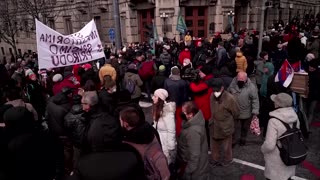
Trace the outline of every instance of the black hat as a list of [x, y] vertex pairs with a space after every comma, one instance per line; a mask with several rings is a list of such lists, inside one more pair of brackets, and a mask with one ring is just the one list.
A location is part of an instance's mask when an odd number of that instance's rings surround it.
[[208, 83], [210, 87], [212, 87], [214, 92], [217, 92], [221, 90], [221, 89], [224, 85], [224, 83], [222, 79], [220, 78], [212, 78], [214, 79], [210, 79], [212, 80]]

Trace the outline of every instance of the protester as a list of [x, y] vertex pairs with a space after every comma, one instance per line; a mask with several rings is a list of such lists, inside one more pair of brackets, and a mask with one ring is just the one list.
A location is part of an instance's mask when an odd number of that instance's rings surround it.
[[255, 69], [255, 76], [256, 82], [258, 89], [260, 89], [262, 81], [262, 77], [264, 73], [263, 69], [264, 67], [264, 65], [268, 59], [268, 53], [264, 51], [262, 52], [261, 52], [258, 59], [254, 61]]
[[111, 76], [114, 81], [116, 81], [117, 75], [115, 68], [112, 67], [110, 63], [112, 63], [109, 61], [111, 60], [107, 61], [105, 65], [100, 68], [99, 73], [99, 78], [102, 86], [103, 84], [103, 79], [105, 75], [107, 75]]
[[281, 159], [279, 149], [277, 148], [278, 138], [284, 134], [287, 130], [281, 121], [282, 121], [288, 124], [292, 127], [294, 123], [297, 123], [297, 129], [300, 125], [299, 122], [298, 117], [292, 106], [293, 101], [289, 94], [281, 93], [277, 95], [272, 95], [271, 98], [274, 103], [276, 110], [270, 112], [270, 118], [268, 125], [268, 129], [266, 135], [265, 141], [261, 147], [261, 150], [264, 155], [265, 163], [265, 170], [264, 174], [267, 179], [274, 179], [285, 180], [289, 179], [295, 175], [296, 166], [286, 166]]
[[164, 153], [167, 158], [168, 162], [169, 165], [175, 162], [176, 152], [176, 137], [175, 116], [176, 106], [175, 102], [168, 102], [166, 101], [168, 97], [168, 92], [164, 89], [159, 89], [154, 92], [153, 101], [153, 118], [154, 122], [153, 127], [158, 131], [160, 138], [162, 146], [162, 149]]
[[208, 154], [207, 137], [205, 131], [205, 123], [202, 111], [198, 109], [195, 103], [189, 101], [183, 104], [181, 116], [182, 116], [184, 120], [181, 133], [178, 140], [178, 144], [177, 163], [182, 175], [182, 179], [197, 180], [207, 180], [209, 176]]
[[143, 83], [138, 74], [137, 66], [134, 64], [130, 64], [126, 73], [125, 72], [124, 82], [124, 86], [131, 94], [131, 100], [135, 102], [135, 103], [139, 103], [141, 96], [141, 87], [143, 84]]
[[168, 100], [174, 101], [176, 104], [176, 110], [175, 114], [176, 124], [176, 134], [179, 135], [181, 130], [182, 122], [181, 116], [180, 115], [182, 111], [182, 104], [188, 100], [188, 91], [189, 91], [188, 87], [188, 83], [180, 77], [180, 71], [178, 67], [174, 66], [171, 70], [171, 74], [168, 79], [165, 80], [164, 87], [170, 95]]
[[[140, 117], [138, 110], [129, 107], [124, 109], [120, 113], [120, 119], [121, 125], [123, 130], [124, 142], [129, 144], [133, 146], [141, 155], [142, 159], [151, 158], [153, 161], [153, 165], [159, 172], [160, 177], [165, 180], [169, 180], [170, 174], [166, 157], [161, 149], [161, 145], [158, 138], [157, 140], [157, 132], [150, 124]], [[150, 176], [155, 176], [158, 174], [153, 174], [150, 172], [148, 172]]]
[[239, 72], [237, 76], [233, 81], [230, 86], [228, 90], [232, 95], [234, 95], [240, 108], [240, 114], [238, 118], [238, 122], [239, 120], [241, 124], [241, 135], [239, 144], [241, 145], [245, 145], [246, 143], [246, 138], [249, 128], [251, 120], [259, 115], [259, 101], [257, 89], [255, 85], [251, 83], [250, 79], [248, 79], [247, 74], [244, 72]]
[[104, 82], [103, 83], [104, 85], [98, 94], [99, 96], [99, 100], [103, 110], [106, 112], [110, 113], [108, 114], [113, 114], [115, 109], [116, 109], [116, 105], [117, 103], [115, 94], [117, 91], [116, 83], [113, 79], [112, 81], [112, 77], [108, 75], [107, 74], [104, 78]]
[[217, 55], [216, 53], [217, 57], [215, 67], [219, 69], [220, 69], [224, 66], [225, 66], [228, 61], [228, 57], [226, 49], [224, 48], [224, 44], [223, 42], [219, 42], [218, 44], [217, 51]]
[[182, 49], [179, 55], [179, 61], [180, 65], [183, 65], [184, 59], [191, 59], [191, 52], [190, 52], [188, 47], [183, 44], [181, 48]]
[[247, 71], [248, 63], [247, 65], [247, 60], [246, 58], [241, 51], [239, 51], [236, 53], [236, 57], [235, 59], [237, 67], [236, 71], [237, 73], [240, 72], [245, 72]]
[[[214, 91], [211, 95], [210, 100], [210, 104], [212, 114], [210, 122], [210, 136], [211, 140], [212, 164], [214, 166], [222, 165], [227, 167], [233, 161], [232, 146], [232, 136], [234, 132], [235, 128], [234, 123], [236, 119], [238, 119], [240, 112], [239, 106], [234, 96], [225, 90], [223, 80], [218, 78], [212, 85]], [[222, 155], [220, 151], [221, 146], [223, 148], [222, 152], [224, 156], [222, 160], [221, 159]]]
[[152, 80], [151, 86], [152, 88], [152, 92], [153, 92], [158, 89], [163, 88], [164, 88], [164, 83], [167, 78], [165, 75], [165, 73], [166, 69], [164, 65], [160, 65], [158, 71], [157, 75], [154, 76]]

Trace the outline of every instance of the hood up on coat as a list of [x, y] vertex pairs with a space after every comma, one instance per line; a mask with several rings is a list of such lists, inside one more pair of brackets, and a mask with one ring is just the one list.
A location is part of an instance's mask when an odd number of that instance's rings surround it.
[[175, 113], [176, 109], [176, 105], [175, 102], [167, 102], [166, 104], [165, 102], [163, 109], [163, 113], [173, 113], [171, 112]]
[[285, 108], [280, 108], [273, 111], [269, 113], [270, 117], [273, 118], [273, 117], [281, 120], [289, 124], [290, 124], [294, 123], [298, 121], [298, 117], [296, 113], [293, 108], [294, 107], [289, 107]]

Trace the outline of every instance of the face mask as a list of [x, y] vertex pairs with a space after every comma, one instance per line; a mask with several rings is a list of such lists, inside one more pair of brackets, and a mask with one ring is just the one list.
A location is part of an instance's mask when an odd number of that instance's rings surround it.
[[181, 112], [180, 117], [184, 120], [186, 121], [187, 119], [186, 115], [184, 114], [186, 113]]
[[217, 98], [221, 96], [222, 92], [214, 92], [214, 96]]
[[240, 89], [244, 87], [245, 83], [244, 81], [238, 81], [238, 83], [237, 84]]
[[115, 88], [114, 88], [112, 89], [112, 93], [114, 93], [118, 90]]

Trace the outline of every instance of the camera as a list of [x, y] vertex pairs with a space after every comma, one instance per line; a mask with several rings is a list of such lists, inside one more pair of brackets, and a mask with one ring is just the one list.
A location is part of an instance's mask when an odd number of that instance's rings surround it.
[[182, 77], [182, 79], [192, 82], [197, 82], [201, 79], [199, 73], [201, 71], [197, 70], [199, 69], [187, 68], [184, 72], [181, 77]]

